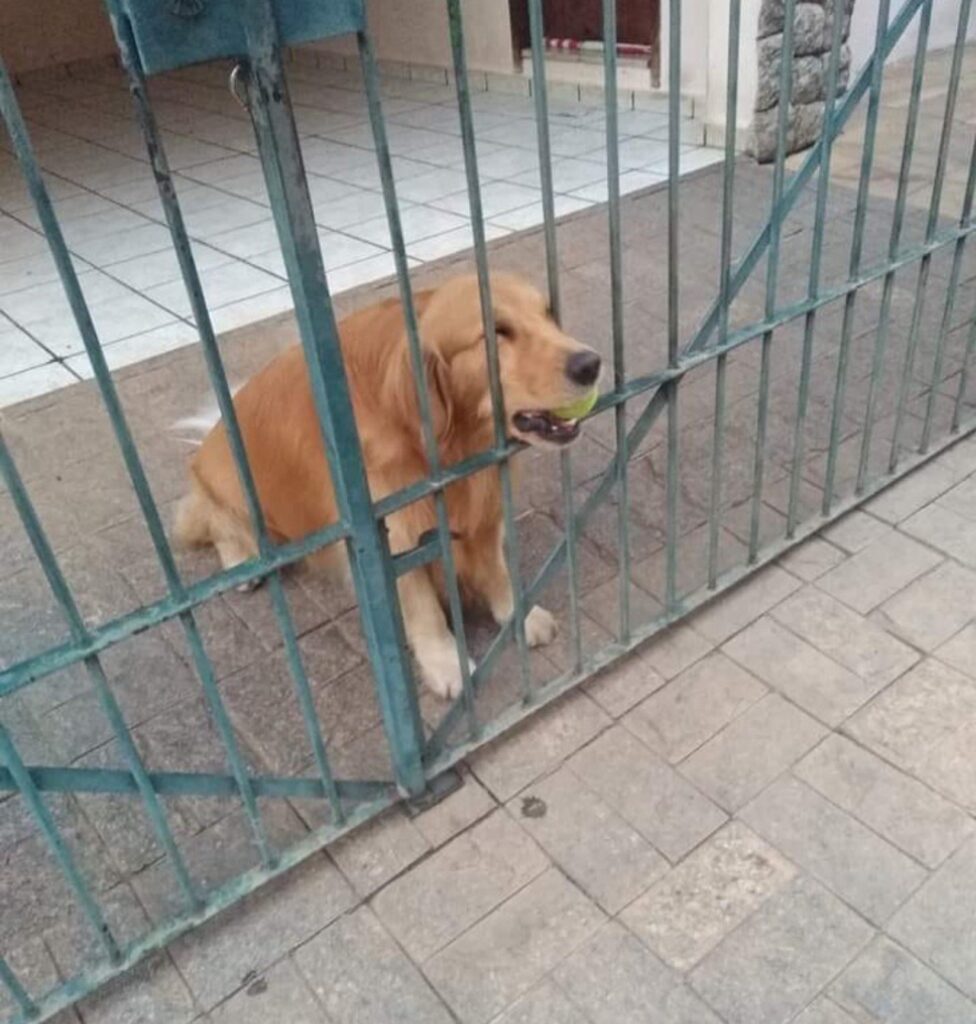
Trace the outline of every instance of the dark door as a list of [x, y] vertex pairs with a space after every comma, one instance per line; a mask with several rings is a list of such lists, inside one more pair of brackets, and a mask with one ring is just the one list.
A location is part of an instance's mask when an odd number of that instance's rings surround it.
[[[602, 39], [602, 0], [543, 0], [543, 20], [545, 36], [585, 41]], [[660, 9], [659, 0], [617, 0], [617, 35], [619, 43], [655, 46], [658, 40]], [[518, 52], [530, 45], [527, 0], [509, 0], [514, 41]]]

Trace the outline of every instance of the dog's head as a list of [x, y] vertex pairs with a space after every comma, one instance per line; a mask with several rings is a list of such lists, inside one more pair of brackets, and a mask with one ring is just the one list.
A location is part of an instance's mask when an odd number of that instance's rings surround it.
[[[574, 404], [592, 393], [600, 374], [601, 360], [597, 353], [564, 333], [554, 320], [541, 293], [524, 279], [506, 273], [491, 276], [491, 289], [506, 426], [509, 435], [535, 445], [563, 447], [579, 435], [579, 420], [561, 418], [553, 411]], [[425, 296], [419, 321], [439, 434], [449, 430], [459, 408], [490, 423], [492, 415], [486, 344], [477, 277], [456, 277]]]

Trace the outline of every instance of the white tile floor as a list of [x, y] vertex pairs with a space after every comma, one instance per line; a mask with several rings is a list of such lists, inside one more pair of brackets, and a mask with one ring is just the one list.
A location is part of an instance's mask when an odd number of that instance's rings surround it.
[[[33, 81], [19, 90], [21, 104], [109, 364], [115, 368], [194, 342], [196, 332], [122, 75], [109, 67], [91, 67], [72, 76]], [[154, 104], [216, 328], [223, 331], [277, 313], [292, 305], [248, 118], [226, 89], [226, 68], [208, 67], [164, 76], [152, 82]], [[393, 261], [365, 101], [357, 74], [295, 65], [291, 69], [292, 94], [330, 286], [334, 294], [393, 273]], [[6, 136], [0, 135], [0, 407], [90, 377], [90, 367]], [[394, 78], [383, 80], [384, 104], [408, 253], [413, 266], [471, 246], [469, 211], [454, 87]], [[482, 91], [473, 96], [488, 237], [493, 238], [540, 224], [542, 213], [533, 105], [527, 95]], [[557, 215], [606, 200], [604, 116], [601, 104], [551, 103], [551, 134]], [[665, 180], [668, 118], [655, 110], [625, 110], [620, 114], [622, 191], [632, 191]], [[701, 126], [689, 118], [682, 125], [683, 163], [689, 171], [721, 158], [718, 151], [703, 149]]]

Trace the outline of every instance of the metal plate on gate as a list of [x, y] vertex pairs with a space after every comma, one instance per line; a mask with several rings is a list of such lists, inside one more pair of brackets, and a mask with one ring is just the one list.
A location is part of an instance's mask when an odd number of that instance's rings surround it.
[[[247, 50], [239, 0], [109, 0], [114, 14], [129, 18], [144, 73], [153, 74], [215, 59], [242, 56]], [[360, 31], [365, 25], [364, 0], [273, 0], [272, 4], [278, 28], [279, 39], [284, 44], [294, 44]]]

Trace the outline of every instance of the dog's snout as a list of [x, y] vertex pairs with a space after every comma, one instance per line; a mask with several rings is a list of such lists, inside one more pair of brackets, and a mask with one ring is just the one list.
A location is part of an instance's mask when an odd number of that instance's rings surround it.
[[584, 350], [575, 353], [568, 358], [566, 369], [567, 375], [573, 383], [583, 386], [588, 386], [595, 383], [599, 375], [601, 364], [600, 355], [590, 350]]

